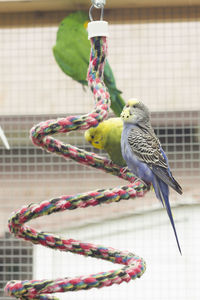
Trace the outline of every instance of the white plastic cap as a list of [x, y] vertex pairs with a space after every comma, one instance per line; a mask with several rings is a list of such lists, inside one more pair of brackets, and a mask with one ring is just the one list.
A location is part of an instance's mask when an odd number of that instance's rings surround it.
[[104, 36], [108, 37], [109, 36], [108, 27], [108, 22], [104, 21], [93, 21], [88, 23], [88, 39], [92, 38], [93, 37], [100, 36]]

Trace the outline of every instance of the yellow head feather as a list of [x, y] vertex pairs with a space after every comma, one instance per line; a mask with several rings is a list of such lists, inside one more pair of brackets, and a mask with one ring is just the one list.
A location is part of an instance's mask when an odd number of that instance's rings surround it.
[[85, 139], [90, 143], [96, 148], [101, 149], [103, 149], [103, 140], [102, 127], [102, 123], [101, 123], [96, 127], [95, 128], [93, 127], [91, 128], [86, 131], [85, 132]]
[[133, 98], [133, 99], [128, 100], [127, 104], [130, 106], [132, 106], [138, 104], [140, 101], [137, 99]]
[[112, 127], [119, 128], [117, 127], [122, 128], [123, 124], [121, 119], [119, 118], [111, 118], [102, 122], [96, 127], [92, 127], [85, 131], [85, 137], [86, 141], [87, 141], [93, 145], [93, 147], [97, 148], [98, 149], [104, 149], [107, 139], [108, 134], [112, 128]]

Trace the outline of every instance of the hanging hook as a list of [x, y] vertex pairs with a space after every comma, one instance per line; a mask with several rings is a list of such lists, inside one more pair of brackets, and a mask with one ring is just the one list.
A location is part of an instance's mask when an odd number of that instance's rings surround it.
[[[92, 15], [92, 11], [95, 6], [93, 5], [92, 5], [89, 10], [89, 15], [90, 21], [94, 21]], [[104, 11], [104, 7], [101, 7], [101, 10], [100, 21], [104, 20], [103, 19]]]
[[104, 6], [106, 2], [106, 0], [92, 0], [92, 5], [89, 10], [89, 15], [90, 21], [93, 21], [92, 12], [92, 11], [94, 7], [98, 9], [101, 9], [100, 21], [104, 20], [103, 19], [104, 11]]
[[100, 8], [104, 7], [105, 3], [106, 5], [106, 0], [92, 0], [92, 4], [93, 4], [95, 8]]

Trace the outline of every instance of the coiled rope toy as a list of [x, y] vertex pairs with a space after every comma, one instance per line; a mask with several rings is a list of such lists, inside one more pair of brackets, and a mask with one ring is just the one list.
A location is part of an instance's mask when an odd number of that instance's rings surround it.
[[67, 277], [62, 279], [48, 280], [32, 280], [18, 281], [14, 280], [7, 283], [5, 290], [10, 296], [14, 296], [23, 299], [58, 299], [48, 294], [53, 293], [71, 291], [84, 290], [128, 282], [132, 279], [138, 278], [145, 272], [145, 263], [143, 259], [136, 255], [125, 251], [121, 251], [108, 247], [87, 243], [72, 239], [64, 239], [48, 233], [38, 231], [25, 224], [31, 220], [46, 215], [61, 211], [98, 205], [104, 203], [110, 203], [131, 198], [143, 196], [149, 187], [137, 180], [135, 176], [127, 170], [125, 171], [105, 158], [70, 145], [66, 145], [50, 136], [56, 133], [64, 133], [76, 130], [85, 130], [92, 126], [96, 126], [107, 117], [110, 105], [110, 98], [103, 81], [103, 73], [107, 50], [107, 44], [106, 37], [93, 37], [91, 40], [91, 48], [90, 61], [87, 78], [90, 87], [93, 93], [95, 101], [95, 106], [93, 111], [88, 114], [80, 116], [70, 116], [65, 118], [54, 120], [48, 120], [37, 125], [31, 129], [31, 137], [34, 144], [39, 147], [47, 151], [61, 156], [65, 158], [70, 158], [82, 164], [94, 167], [129, 181], [129, 184], [121, 187], [110, 189], [103, 189], [81, 194], [62, 196], [55, 199], [44, 201], [38, 204], [32, 204], [23, 207], [12, 214], [9, 220], [9, 229], [16, 237], [51, 248], [97, 258], [124, 265], [122, 268], [105, 272], [72, 278]]

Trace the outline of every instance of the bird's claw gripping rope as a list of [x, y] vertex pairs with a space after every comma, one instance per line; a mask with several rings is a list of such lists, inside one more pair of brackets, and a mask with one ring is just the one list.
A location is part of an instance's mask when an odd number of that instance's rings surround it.
[[44, 201], [38, 204], [33, 204], [23, 207], [13, 213], [9, 220], [9, 228], [11, 233], [20, 238], [22, 238], [35, 244], [40, 244], [53, 249], [58, 249], [62, 251], [69, 251], [74, 253], [97, 258], [124, 265], [122, 268], [105, 272], [72, 278], [67, 278], [51, 280], [39, 280], [11, 281], [7, 283], [5, 289], [8, 294], [23, 299], [57, 299], [48, 295], [59, 292], [74, 291], [84, 289], [99, 288], [124, 282], [128, 282], [132, 279], [138, 278], [145, 272], [145, 263], [143, 259], [132, 253], [120, 251], [112, 248], [79, 241], [72, 239], [66, 239], [47, 233], [38, 231], [25, 224], [29, 221], [38, 217], [61, 211], [98, 205], [102, 203], [109, 203], [136, 197], [143, 196], [149, 188], [138, 180], [135, 184], [135, 176], [127, 170], [123, 172], [121, 168], [117, 165], [111, 164], [109, 160], [92, 153], [82, 150], [70, 145], [66, 145], [50, 136], [59, 132], [68, 132], [74, 130], [85, 130], [92, 126], [96, 126], [105, 119], [108, 113], [110, 105], [109, 95], [103, 81], [103, 72], [107, 49], [106, 37], [96, 37], [91, 39], [91, 50], [90, 61], [87, 79], [95, 99], [95, 108], [91, 113], [81, 116], [70, 116], [62, 119], [54, 120], [49, 120], [36, 125], [31, 131], [31, 137], [34, 144], [39, 147], [48, 151], [66, 158], [70, 158], [82, 164], [91, 166], [120, 177], [130, 182], [128, 185], [117, 188], [100, 190], [79, 194], [72, 196], [62, 196], [55, 199]]

